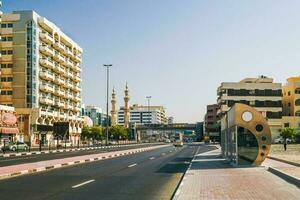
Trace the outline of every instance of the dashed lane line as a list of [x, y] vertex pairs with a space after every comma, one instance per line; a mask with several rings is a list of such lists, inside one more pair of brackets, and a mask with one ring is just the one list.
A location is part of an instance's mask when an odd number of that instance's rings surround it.
[[127, 167], [130, 168], [136, 166], [138, 164], [134, 163], [136, 164], [132, 164]]
[[90, 180], [89, 180], [79, 184], [72, 186], [73, 190], [75, 188], [77, 188], [84, 185], [88, 184], [95, 181], [94, 179]]

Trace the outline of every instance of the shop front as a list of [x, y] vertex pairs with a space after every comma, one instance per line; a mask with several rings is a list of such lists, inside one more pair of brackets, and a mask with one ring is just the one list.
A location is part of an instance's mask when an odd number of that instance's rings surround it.
[[17, 121], [17, 116], [15, 112], [13, 107], [6, 106], [0, 105], [0, 146], [8, 145], [9, 143], [16, 142], [17, 140], [17, 135], [19, 132]]

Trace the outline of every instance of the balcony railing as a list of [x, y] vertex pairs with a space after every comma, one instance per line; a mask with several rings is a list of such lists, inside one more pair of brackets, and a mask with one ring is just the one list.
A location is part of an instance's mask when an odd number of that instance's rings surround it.
[[47, 92], [49, 92], [53, 93], [54, 91], [54, 87], [52, 86], [47, 85], [49, 84], [43, 84], [41, 85], [40, 86], [40, 90]]
[[53, 46], [55, 46], [53, 47], [61, 52], [65, 51], [64, 50], [64, 46], [60, 43], [59, 42], [55, 42]]
[[41, 97], [39, 98], [40, 102], [40, 103], [44, 104], [53, 105], [54, 101], [55, 100], [44, 97]]
[[54, 67], [54, 63], [48, 59], [44, 58], [40, 58], [40, 64], [45, 67], [53, 69], [52, 68]]
[[41, 50], [39, 51], [49, 56], [52, 56], [54, 54], [54, 50], [50, 48], [49, 47], [44, 45], [40, 45], [39, 49]]
[[57, 61], [58, 62], [63, 63], [65, 59], [61, 54], [57, 53], [55, 53], [53, 59]]
[[40, 71], [39, 74], [41, 78], [48, 80], [54, 80], [54, 75], [45, 71]]
[[51, 35], [48, 33], [44, 32], [40, 32], [40, 34], [39, 34], [41, 39], [46, 42], [48, 43], [52, 43], [50, 44], [54, 43], [54, 39], [53, 39], [52, 35]]

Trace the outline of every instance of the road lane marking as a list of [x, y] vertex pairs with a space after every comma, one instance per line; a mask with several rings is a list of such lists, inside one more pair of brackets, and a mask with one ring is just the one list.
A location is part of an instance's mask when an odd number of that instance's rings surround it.
[[82, 183], [72, 186], [72, 188], [76, 188], [87, 184], [95, 181], [93, 178], [92, 180], [86, 181]]
[[152, 160], [156, 158], [155, 157], [151, 157], [148, 159]]
[[165, 155], [167, 153], [162, 153], [162, 155]]
[[136, 164], [132, 164], [128, 166], [130, 168], [136, 166], [138, 164], [134, 163]]

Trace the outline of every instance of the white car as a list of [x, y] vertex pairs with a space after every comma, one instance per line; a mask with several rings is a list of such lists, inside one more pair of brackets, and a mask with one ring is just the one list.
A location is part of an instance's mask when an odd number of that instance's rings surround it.
[[[284, 142], [284, 139], [281, 137], [274, 139], [274, 143], [281, 144]], [[287, 143], [291, 143], [293, 141], [289, 138], [285, 139], [287, 140]]]

